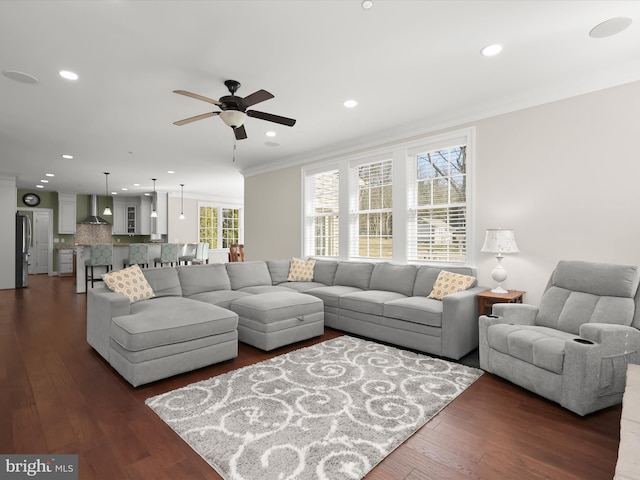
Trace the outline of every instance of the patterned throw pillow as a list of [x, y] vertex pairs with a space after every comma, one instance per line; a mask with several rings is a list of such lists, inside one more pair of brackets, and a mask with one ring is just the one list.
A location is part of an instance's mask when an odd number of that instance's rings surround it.
[[290, 264], [289, 274], [287, 279], [288, 281], [309, 282], [313, 280], [314, 267], [316, 262], [315, 260], [307, 260], [307, 261], [293, 257]]
[[129, 298], [131, 304], [138, 301], [155, 297], [155, 295], [150, 285], [144, 276], [139, 266], [137, 264], [127, 268], [109, 273], [103, 276], [104, 283], [112, 291], [123, 294]]
[[475, 281], [475, 277], [449, 272], [443, 270], [439, 274], [434, 284], [433, 289], [429, 295], [429, 298], [432, 298], [442, 300], [446, 295], [463, 291], [471, 287]]

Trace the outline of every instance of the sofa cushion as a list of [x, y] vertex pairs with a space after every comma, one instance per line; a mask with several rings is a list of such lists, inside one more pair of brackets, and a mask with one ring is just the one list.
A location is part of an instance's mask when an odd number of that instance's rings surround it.
[[487, 333], [488, 344], [492, 348], [502, 353], [557, 374], [562, 374], [566, 341], [578, 337], [574, 335], [550, 328], [533, 326], [526, 326], [507, 324], [496, 324], [489, 327]]
[[370, 263], [346, 262], [340, 262], [337, 267], [337, 268], [334, 280], [334, 285], [350, 286], [362, 289], [369, 289], [371, 274], [373, 270], [374, 264]]
[[[413, 291], [413, 296], [428, 296], [433, 289], [433, 286], [442, 268], [424, 265], [418, 268], [416, 275], [416, 278]], [[468, 267], [446, 267], [447, 271], [475, 277], [476, 273], [475, 269]]]
[[387, 317], [435, 327], [442, 327], [442, 321], [443, 303], [437, 300], [428, 298], [424, 296], [414, 296], [401, 299], [393, 300], [389, 301], [384, 304], [383, 315]]
[[323, 308], [322, 302], [316, 297], [295, 292], [291, 291], [269, 294], [261, 294], [244, 297], [233, 302], [230, 307], [232, 311], [236, 312], [243, 320], [246, 319], [254, 320], [260, 323], [270, 323], [280, 320], [294, 318], [316, 313], [322, 312]]
[[323, 287], [328, 285], [322, 283], [313, 281], [307, 282], [285, 282], [278, 285], [279, 286], [284, 287], [303, 293], [313, 288]]
[[325, 306], [333, 307], [337, 308], [339, 305], [339, 298], [345, 294], [362, 291], [363, 290], [356, 287], [337, 285], [320, 287], [307, 290], [305, 293], [315, 296], [323, 300]]
[[215, 291], [205, 292], [195, 294], [187, 298], [196, 300], [212, 304], [224, 308], [229, 309], [231, 302], [239, 298], [250, 295], [250, 293], [230, 290], [219, 290]]
[[142, 272], [149, 283], [156, 297], [173, 296], [182, 296], [182, 290], [177, 271], [174, 267], [162, 267], [158, 268], [143, 269]]
[[272, 282], [275, 285], [284, 282], [286, 282], [288, 277], [291, 259], [278, 259], [276, 260], [268, 260], [266, 261], [268, 269], [270, 273]]
[[184, 298], [164, 297], [142, 301], [131, 305], [131, 315], [112, 318], [110, 335], [116, 342], [128, 351], [137, 351], [159, 346], [172, 344], [232, 331], [237, 329], [238, 319], [235, 313], [217, 306]]
[[247, 287], [242, 288], [238, 291], [251, 294], [276, 293], [274, 292], [287, 292], [291, 293], [294, 289], [287, 288], [285, 284], [278, 285], [275, 286], [271, 285], [259, 285]]
[[460, 292], [466, 290], [476, 283], [475, 277], [442, 270], [438, 276], [432, 290], [428, 296], [438, 300], [442, 300], [447, 295]]
[[287, 279], [289, 281], [301, 281], [299, 282], [311, 281], [313, 280], [314, 266], [316, 262], [314, 259], [308, 260], [304, 260], [297, 258], [293, 257], [291, 260], [289, 273]]
[[380, 290], [396, 292], [400, 293], [406, 296], [412, 296], [417, 268], [413, 265], [396, 265], [384, 262], [376, 264], [373, 269], [369, 287], [372, 290]]
[[233, 262], [225, 264], [230, 281], [232, 290], [239, 290], [246, 287], [261, 285], [272, 285], [272, 280], [266, 263], [262, 261], [255, 261], [251, 262]]
[[313, 281], [324, 284], [328, 286], [333, 285], [338, 265], [338, 261], [324, 260], [317, 260], [314, 268], [314, 272]]
[[349, 293], [344, 295], [339, 298], [339, 306], [341, 309], [381, 316], [383, 315], [384, 303], [388, 301], [406, 298], [406, 296], [400, 293], [391, 291], [371, 290]]
[[108, 273], [103, 276], [103, 280], [106, 286], [112, 291], [123, 294], [128, 298], [131, 303], [156, 297], [152, 289], [141, 270], [139, 265], [135, 264], [130, 267]]
[[199, 293], [218, 290], [230, 290], [231, 287], [228, 275], [224, 264], [207, 264], [203, 265], [182, 266], [176, 267], [182, 291], [182, 295], [186, 297]]

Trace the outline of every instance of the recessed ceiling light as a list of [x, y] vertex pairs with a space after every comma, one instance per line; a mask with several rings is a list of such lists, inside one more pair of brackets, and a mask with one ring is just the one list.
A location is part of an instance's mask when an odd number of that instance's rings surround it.
[[115, 191], [113, 191], [112, 190], [111, 195], [116, 195], [119, 193]]
[[347, 100], [344, 102], [344, 106], [348, 108], [353, 108], [358, 105], [357, 101], [350, 99], [351, 100]]
[[149, 193], [144, 193], [145, 196], [151, 196], [151, 194]]
[[51, 173], [46, 173], [45, 176], [49, 177], [53, 177], [56, 175]]
[[49, 180], [43, 179], [41, 179], [40, 182], [43, 183], [49, 183]]
[[138, 187], [141, 185], [138, 183], [134, 183], [133, 185], [134, 187]]
[[79, 78], [77, 74], [75, 72], [64, 70], [60, 71], [59, 70], [59, 75], [63, 78], [64, 78], [68, 80], [76, 80]]
[[39, 79], [27, 73], [11, 70], [6, 70], [2, 72], [4, 76], [10, 79], [21, 83], [30, 84], [37, 84]]
[[61, 155], [62, 158], [67, 159], [72, 159], [74, 158], [73, 155], [68, 154], [65, 154]]
[[42, 185], [38, 184], [37, 186], [36, 184], [36, 188], [40, 188], [41, 189], [45, 187]]
[[492, 44], [485, 47], [481, 50], [481, 54], [484, 56], [493, 56], [499, 54], [502, 50], [502, 46], [498, 44]]
[[592, 28], [589, 34], [592, 38], [602, 38], [611, 36], [617, 34], [621, 32], [627, 28], [632, 24], [632, 19], [627, 17], [616, 17], [605, 21], [599, 24]]
[[128, 188], [124, 187], [122, 187], [121, 190], [124, 191], [128, 191]]
[[170, 174], [175, 174], [175, 171], [171, 170], [168, 170], [167, 173]]
[[268, 137], [274, 137], [276, 136], [276, 132], [272, 131], [268, 131], [264, 134]]
[[373, 6], [373, 1], [371, 0], [363, 0], [361, 4], [362, 8], [366, 10], [371, 9]]

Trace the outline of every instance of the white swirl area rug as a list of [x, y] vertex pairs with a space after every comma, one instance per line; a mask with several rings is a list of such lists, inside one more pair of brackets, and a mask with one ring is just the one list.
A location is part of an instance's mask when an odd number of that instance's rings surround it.
[[317, 480], [360, 479], [391, 452], [482, 375], [481, 370], [356, 338], [342, 336], [147, 399], [146, 403], [226, 480]]

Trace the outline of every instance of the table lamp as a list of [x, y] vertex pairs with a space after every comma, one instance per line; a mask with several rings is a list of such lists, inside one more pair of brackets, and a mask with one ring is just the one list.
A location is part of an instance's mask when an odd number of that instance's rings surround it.
[[503, 254], [520, 253], [516, 243], [514, 233], [512, 229], [487, 229], [484, 244], [481, 250], [483, 252], [496, 254], [497, 266], [492, 270], [491, 275], [494, 281], [499, 284], [490, 291], [494, 293], [507, 293], [507, 290], [502, 287], [501, 283], [505, 281], [507, 277], [506, 269], [502, 266]]

